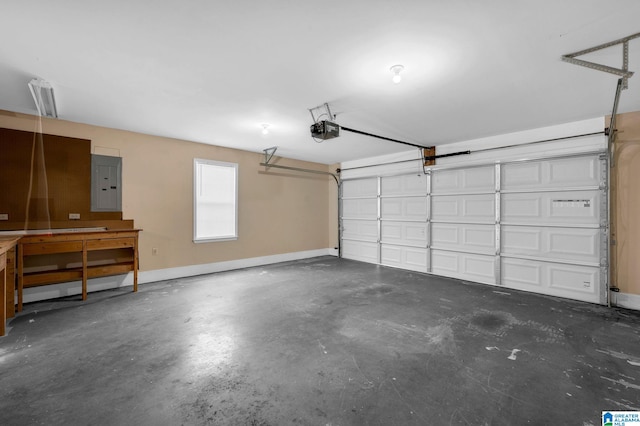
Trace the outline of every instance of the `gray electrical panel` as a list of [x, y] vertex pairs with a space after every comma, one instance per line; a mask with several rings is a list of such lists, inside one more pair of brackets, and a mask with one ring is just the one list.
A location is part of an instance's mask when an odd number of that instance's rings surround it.
[[113, 212], [122, 210], [122, 157], [116, 157], [92, 154], [91, 159], [92, 178], [91, 179], [91, 211], [96, 212]]

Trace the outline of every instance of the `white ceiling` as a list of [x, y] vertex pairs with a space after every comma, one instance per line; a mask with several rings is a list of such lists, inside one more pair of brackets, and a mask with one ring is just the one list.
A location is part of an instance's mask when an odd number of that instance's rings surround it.
[[[418, 144], [436, 145], [596, 117], [611, 113], [617, 76], [562, 62], [560, 56], [640, 32], [640, 2], [636, 0], [328, 0], [181, 0], [6, 0], [0, 8], [0, 109], [34, 114], [36, 110], [26, 83], [36, 76], [46, 80], [54, 87], [60, 119], [255, 151], [278, 145], [278, 155], [330, 164], [336, 162], [407, 150], [407, 146], [347, 133], [323, 143], [315, 143], [308, 132], [312, 119], [308, 109], [328, 102], [340, 125]], [[640, 76], [633, 76], [622, 96], [620, 112], [640, 110]], [[622, 51], [620, 46], [583, 57], [621, 68]], [[640, 39], [630, 41], [630, 69], [640, 74]], [[404, 64], [403, 82], [393, 85], [389, 68], [396, 63]], [[269, 135], [261, 135], [262, 123], [270, 123]]]

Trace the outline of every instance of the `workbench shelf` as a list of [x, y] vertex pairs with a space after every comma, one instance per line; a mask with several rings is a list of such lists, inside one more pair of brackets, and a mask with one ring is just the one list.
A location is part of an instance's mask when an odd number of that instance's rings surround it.
[[[128, 273], [133, 271], [133, 291], [137, 292], [138, 252], [138, 241], [139, 229], [110, 229], [97, 231], [93, 230], [85, 232], [80, 230], [69, 232], [35, 234], [23, 236], [17, 244], [18, 304], [17, 311], [21, 311], [23, 303], [23, 289], [33, 287], [78, 280], [82, 280], [82, 301], [87, 299], [87, 279]], [[36, 256], [48, 256], [65, 253], [77, 253], [81, 255], [81, 266], [75, 267], [61, 267], [54, 266], [44, 270], [40, 268], [28, 272], [25, 267], [29, 258]], [[98, 253], [102, 256], [112, 257], [113, 260], [106, 263], [101, 259], [99, 264], [91, 264], [91, 259], [90, 253]], [[121, 260], [121, 254], [122, 250], [131, 250], [127, 260]]]

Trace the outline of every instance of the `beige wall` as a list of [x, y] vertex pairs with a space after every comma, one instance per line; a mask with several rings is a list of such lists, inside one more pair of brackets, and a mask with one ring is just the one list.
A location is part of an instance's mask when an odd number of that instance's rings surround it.
[[[88, 139], [92, 140], [92, 152], [117, 154], [123, 158], [123, 219], [134, 219], [136, 228], [143, 228], [140, 238], [140, 267], [144, 271], [328, 248], [337, 245], [337, 231], [333, 229], [337, 207], [335, 203], [335, 183], [331, 177], [273, 169], [268, 173], [258, 164], [264, 159], [262, 154], [76, 123], [60, 120], [42, 119], [42, 127], [38, 128], [39, 118], [0, 110], [0, 127]], [[195, 157], [239, 163], [239, 239], [234, 241], [196, 244], [192, 242], [193, 232], [193, 161]], [[279, 158], [278, 164], [332, 172], [329, 166]], [[157, 248], [157, 255], [152, 255], [152, 248]]]
[[611, 170], [612, 224], [612, 239], [617, 242], [612, 248], [612, 271], [613, 285], [617, 286], [621, 292], [626, 293], [640, 295], [640, 111], [618, 115], [616, 127], [618, 130], [615, 147], [615, 167]]

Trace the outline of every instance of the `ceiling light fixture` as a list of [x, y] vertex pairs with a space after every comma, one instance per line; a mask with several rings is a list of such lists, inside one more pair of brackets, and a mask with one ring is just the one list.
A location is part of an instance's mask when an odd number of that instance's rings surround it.
[[263, 135], [267, 135], [269, 132], [269, 124], [265, 124], [267, 123], [263, 124], [262, 125], [262, 133]]
[[403, 77], [399, 74], [405, 69], [403, 65], [398, 64], [391, 67], [390, 70], [393, 74], [392, 80], [394, 84], [397, 84], [401, 82], [402, 78]]
[[56, 105], [52, 86], [47, 82], [41, 79], [33, 78], [28, 84], [30, 90], [35, 102], [37, 110], [40, 116], [54, 118], [58, 117]]

